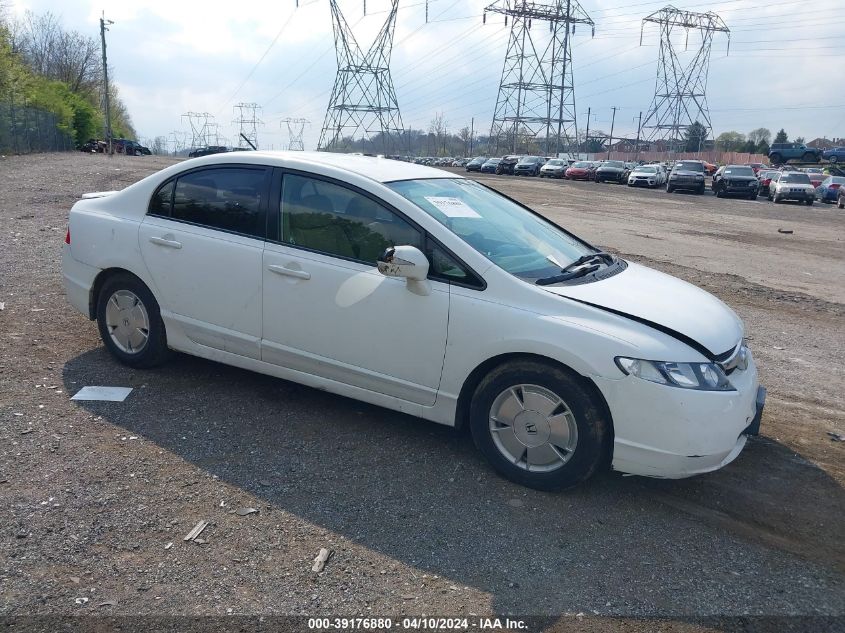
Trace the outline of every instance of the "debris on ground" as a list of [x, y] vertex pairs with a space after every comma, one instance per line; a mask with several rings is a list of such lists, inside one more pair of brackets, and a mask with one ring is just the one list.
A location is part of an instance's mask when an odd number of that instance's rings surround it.
[[840, 434], [828, 431], [827, 434], [831, 437], [831, 441], [834, 441], [841, 442], [845, 441], [845, 435]]
[[794, 232], [793, 230], [785, 229], [778, 229], [778, 232], [782, 234], [793, 234]]
[[325, 548], [321, 548], [317, 556], [315, 557], [313, 566], [312, 567], [312, 571], [317, 572], [321, 572], [324, 568], [326, 563], [331, 556], [332, 552], [331, 550]]
[[205, 520], [200, 520], [188, 534], [184, 537], [183, 541], [191, 541], [196, 539], [205, 529], [209, 524], [209, 522]]
[[173, 542], [168, 542], [163, 549], [168, 550], [173, 547]]
[[94, 386], [85, 386], [72, 397], [71, 400], [83, 400], [88, 401], [93, 400], [104, 401], [123, 402], [132, 390], [132, 388], [124, 387]]
[[87, 603], [90, 599], [86, 597], [75, 598], [75, 604], [79, 605], [83, 605]]
[[111, 607], [117, 606], [117, 600], [106, 600], [101, 602], [97, 605], [98, 607], [113, 606]]
[[242, 507], [229, 513], [237, 514], [239, 516], [245, 516], [259, 512], [259, 510], [255, 508], [247, 507]]

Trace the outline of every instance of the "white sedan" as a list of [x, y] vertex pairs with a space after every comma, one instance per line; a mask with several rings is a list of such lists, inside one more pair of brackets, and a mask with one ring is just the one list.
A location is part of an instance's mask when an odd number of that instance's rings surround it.
[[665, 168], [661, 165], [642, 165], [634, 168], [630, 173], [628, 179], [628, 186], [645, 186], [651, 188], [655, 188], [666, 184], [666, 173]]
[[521, 484], [547, 490], [575, 485], [605, 465], [632, 474], [676, 478], [712, 471], [732, 461], [759, 427], [765, 393], [743, 336], [743, 324], [731, 309], [705, 291], [667, 275], [603, 252], [516, 202], [479, 183], [440, 170], [378, 158], [322, 153], [246, 153], [211, 155], [174, 165], [118, 192], [89, 193], [72, 207], [63, 253], [63, 274], [69, 303], [98, 324], [104, 344], [121, 363], [145, 369], [163, 362], [175, 350], [293, 381], [449, 425], [469, 425], [476, 444], [499, 473]]

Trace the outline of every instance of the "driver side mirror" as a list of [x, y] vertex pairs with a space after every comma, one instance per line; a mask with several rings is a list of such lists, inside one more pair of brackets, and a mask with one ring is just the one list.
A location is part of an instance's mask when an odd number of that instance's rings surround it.
[[427, 279], [429, 264], [427, 257], [416, 247], [408, 245], [388, 247], [378, 259], [377, 264], [378, 269], [381, 274], [388, 277], [404, 277], [407, 281], [407, 288], [415, 294], [426, 296], [430, 294], [431, 290], [430, 284]]

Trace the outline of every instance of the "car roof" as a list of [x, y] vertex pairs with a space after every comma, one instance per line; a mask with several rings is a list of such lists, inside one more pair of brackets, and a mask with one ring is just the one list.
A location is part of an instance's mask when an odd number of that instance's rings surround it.
[[235, 162], [246, 164], [257, 164], [306, 170], [310, 168], [323, 166], [341, 169], [379, 182], [431, 178], [463, 178], [460, 175], [427, 166], [384, 158], [328, 152], [304, 151], [250, 151], [237, 153], [237, 157], [233, 159], [230, 153], [217, 154], [191, 159], [190, 164], [182, 163], [183, 167], [194, 167]]

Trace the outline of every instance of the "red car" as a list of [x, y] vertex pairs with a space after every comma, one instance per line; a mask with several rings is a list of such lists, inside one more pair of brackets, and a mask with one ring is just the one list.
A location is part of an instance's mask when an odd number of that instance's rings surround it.
[[595, 168], [592, 162], [584, 161], [575, 163], [566, 170], [564, 175], [565, 179], [574, 180], [592, 180], [595, 173]]
[[811, 168], [807, 170], [807, 173], [810, 178], [812, 186], [818, 188], [826, 177], [824, 173], [820, 169], [817, 171]]
[[750, 166], [753, 170], [755, 175], [759, 175], [760, 170], [765, 170], [771, 168], [763, 163], [748, 163], [747, 166]]
[[764, 196], [768, 196], [770, 184], [772, 179], [773, 175], [779, 173], [777, 170], [764, 169], [758, 173], [758, 177], [760, 184], [759, 193]]

